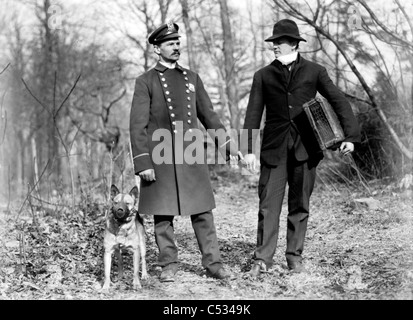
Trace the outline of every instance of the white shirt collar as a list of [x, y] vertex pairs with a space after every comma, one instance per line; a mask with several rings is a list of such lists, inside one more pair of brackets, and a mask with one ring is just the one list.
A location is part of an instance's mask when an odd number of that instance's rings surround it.
[[158, 62], [170, 69], [174, 69], [176, 66], [176, 62], [171, 64], [161, 61]]
[[281, 62], [284, 65], [288, 65], [296, 60], [298, 56], [298, 52], [296, 51], [295, 51], [288, 54], [278, 57], [277, 60]]

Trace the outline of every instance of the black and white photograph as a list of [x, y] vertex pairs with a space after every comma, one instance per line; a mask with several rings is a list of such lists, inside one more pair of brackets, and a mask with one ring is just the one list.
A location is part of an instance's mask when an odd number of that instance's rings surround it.
[[214, 318], [218, 316], [260, 318], [265, 312], [257, 303], [272, 301], [347, 301], [364, 300], [413, 301], [413, 1], [405, 0], [0, 0], [0, 301], [67, 300], [140, 300], [153, 310], [153, 317]]

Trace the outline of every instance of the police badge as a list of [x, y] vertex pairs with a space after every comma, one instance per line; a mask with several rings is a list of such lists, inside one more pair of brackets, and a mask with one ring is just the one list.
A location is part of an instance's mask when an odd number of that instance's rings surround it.
[[170, 34], [178, 31], [176, 29], [173, 22], [171, 20], [167, 25], [167, 34]]
[[195, 86], [191, 83], [189, 83], [188, 88], [191, 92], [195, 92]]

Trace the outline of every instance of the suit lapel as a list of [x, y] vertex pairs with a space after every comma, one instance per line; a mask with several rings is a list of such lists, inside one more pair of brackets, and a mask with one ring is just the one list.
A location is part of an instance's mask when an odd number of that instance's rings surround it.
[[277, 60], [274, 60], [271, 64], [273, 67], [273, 69], [277, 79], [278, 79], [278, 83], [282, 84], [286, 90], [287, 88], [287, 79], [283, 70], [282, 69], [281, 63]]
[[279, 81], [284, 87], [287, 90], [291, 89], [291, 86], [294, 85], [294, 80], [297, 74], [302, 67], [303, 65], [303, 60], [304, 60], [299, 54], [297, 60], [294, 64], [292, 69], [289, 73], [289, 77], [287, 78], [282, 68], [283, 68], [281, 64], [278, 60], [274, 60], [271, 64], [273, 65], [275, 74]]
[[302, 68], [303, 64], [303, 58], [302, 58], [299, 53], [297, 60], [294, 65], [292, 70], [290, 74], [288, 86], [289, 89], [292, 89], [289, 87], [294, 84], [294, 80], [296, 75], [301, 68]]

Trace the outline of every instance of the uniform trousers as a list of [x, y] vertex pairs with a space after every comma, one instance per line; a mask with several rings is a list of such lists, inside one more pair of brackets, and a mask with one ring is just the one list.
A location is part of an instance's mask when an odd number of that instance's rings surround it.
[[272, 266], [278, 240], [280, 215], [287, 182], [288, 184], [287, 245], [285, 255], [288, 262], [301, 262], [304, 243], [309, 215], [309, 202], [314, 186], [316, 175], [316, 166], [309, 166], [308, 162], [300, 162], [295, 159], [293, 145], [289, 143], [289, 149], [286, 161], [275, 167], [262, 166], [258, 185], [259, 203], [257, 239], [257, 245], [254, 255], [254, 260], [264, 262], [268, 269]]
[[[212, 273], [216, 273], [222, 266], [219, 248], [215, 226], [212, 211], [208, 211], [200, 214], [191, 215], [191, 220], [194, 231], [202, 257], [202, 265], [204, 268]], [[178, 262], [178, 249], [175, 243], [174, 227], [173, 222], [174, 216], [170, 216], [154, 215], [154, 221], [155, 239], [159, 250], [158, 263], [162, 268], [169, 264]]]

